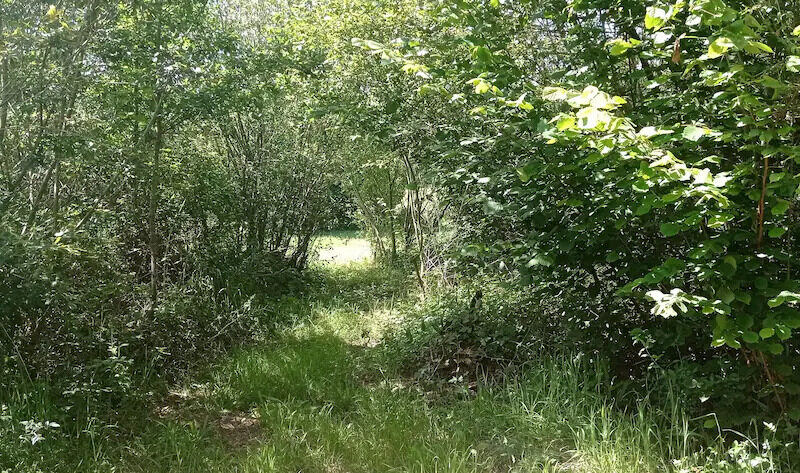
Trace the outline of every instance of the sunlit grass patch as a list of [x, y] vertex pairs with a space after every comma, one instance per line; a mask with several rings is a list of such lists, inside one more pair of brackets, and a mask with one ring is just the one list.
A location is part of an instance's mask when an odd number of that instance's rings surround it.
[[315, 264], [320, 265], [346, 265], [352, 263], [367, 262], [372, 260], [372, 250], [369, 241], [364, 238], [359, 230], [340, 230], [326, 232], [316, 237], [314, 245], [316, 255]]

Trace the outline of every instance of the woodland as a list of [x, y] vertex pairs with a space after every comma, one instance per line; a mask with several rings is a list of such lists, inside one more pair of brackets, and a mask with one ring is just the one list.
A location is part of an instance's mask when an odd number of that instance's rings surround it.
[[731, 473], [800, 472], [800, 336], [800, 162], [800, 2], [794, 0], [321, 0], [0, 0], [0, 473], [112, 472]]

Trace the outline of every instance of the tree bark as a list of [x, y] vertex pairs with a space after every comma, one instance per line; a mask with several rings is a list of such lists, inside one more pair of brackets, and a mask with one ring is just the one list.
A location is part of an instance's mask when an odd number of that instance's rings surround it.
[[[6, 54], [0, 63], [0, 158], [6, 171], [10, 170], [10, 163], [7, 162], [7, 158], [5, 146], [5, 142], [7, 126], [8, 112], [8, 103], [9, 99], [7, 90], [8, 86], [8, 55]], [[4, 26], [2, 15], [0, 18], [0, 39], [3, 38]], [[4, 49], [5, 44], [0, 43], [0, 49]], [[9, 180], [8, 184], [10, 185], [10, 173], [7, 173]]]

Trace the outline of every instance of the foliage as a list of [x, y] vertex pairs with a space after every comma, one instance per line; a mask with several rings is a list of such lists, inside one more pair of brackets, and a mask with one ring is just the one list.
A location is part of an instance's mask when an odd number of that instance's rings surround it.
[[[472, 390], [464, 383], [452, 383], [432, 389], [417, 378], [401, 376], [404, 352], [393, 351], [404, 344], [389, 333], [386, 347], [371, 347], [356, 327], [371, 326], [381, 320], [402, 327], [427, 313], [429, 305], [415, 308], [417, 293], [404, 293], [411, 280], [399, 284], [396, 269], [360, 264], [344, 268], [314, 269], [313, 283], [304, 293], [283, 299], [281, 311], [296, 314], [298, 324], [267, 344], [236, 351], [212, 364], [203, 374], [175, 388], [171, 397], [158, 406], [159, 419], [142, 419], [141, 411], [123, 419], [118, 429], [135, 435], [87, 438], [80, 442], [65, 442], [57, 426], [39, 431], [45, 438], [32, 446], [4, 434], [0, 446], [13, 444], [16, 448], [0, 449], [0, 461], [17, 461], [15, 471], [82, 471], [163, 472], [325, 470], [332, 465], [356, 472], [408, 471], [513, 472], [577, 470], [589, 472], [718, 471], [743, 472], [791, 471], [792, 460], [775, 435], [729, 444], [715, 439], [716, 430], [696, 431], [693, 427], [706, 419], [692, 419], [681, 410], [666, 382], [647, 393], [620, 392], [616, 399], [608, 391], [612, 381], [606, 365], [589, 356], [542, 354], [516, 371], [508, 371], [491, 382], [481, 376]], [[0, 428], [6, 428], [23, 413], [7, 408], [0, 413]], [[257, 422], [254, 429], [229, 430], [234, 418]], [[620, 403], [628, 399], [635, 408], [626, 412]], [[45, 413], [38, 414], [42, 426], [52, 419]], [[654, 401], [659, 393], [667, 393], [667, 402]], [[400, 309], [407, 319], [391, 315]], [[26, 427], [21, 425], [13, 432], [22, 434]]]
[[[316, 293], [348, 306], [326, 319], [330, 330], [351, 334], [364, 329], [368, 345], [383, 325], [352, 325], [347, 310], [373, 310], [386, 291], [406, 297], [409, 268], [421, 292], [418, 307], [405, 300], [401, 313], [412, 322], [396, 328], [383, 353], [409, 370], [473, 382], [482, 371], [575, 351], [609, 364], [602, 377], [558, 394], [575, 402], [589, 397], [587, 412], [553, 410], [553, 420], [567, 414], [591, 420], [560, 439], [608, 449], [608, 422], [630, 427], [634, 421], [606, 415], [606, 407], [638, 406], [616, 401], [608, 385], [635, 386], [651, 395], [674, 377], [682, 387], [674, 398], [718, 429], [756, 424], [764, 435], [776, 425], [792, 436], [800, 419], [800, 280], [796, 275], [798, 247], [800, 14], [797, 1], [638, 0], [442, 0], [277, 2], [270, 0], [62, 0], [0, 0], [0, 403], [18, 425], [5, 429], [35, 447], [60, 429], [91, 444], [117, 410], [159, 397], [152, 391], [244, 341], [266, 341], [289, 322], [305, 327], [313, 304], [302, 297], [321, 279], [328, 287]], [[399, 402], [390, 391], [378, 405], [349, 375], [361, 357], [325, 334], [318, 338], [289, 338], [269, 356], [246, 350], [219, 382], [234, 390], [222, 396], [227, 407], [241, 409], [280, 399], [277, 417], [297, 403], [327, 412], [321, 421], [337, 433], [336, 413]], [[307, 271], [318, 232], [357, 223], [366, 231], [378, 262], [390, 262], [398, 289], [370, 270], [344, 281]], [[730, 443], [713, 447], [714, 466], [690, 456], [703, 448], [686, 441], [681, 453], [673, 443], [642, 459], [624, 457], [631, 470], [663, 468], [663, 458], [681, 459], [676, 469], [772, 469], [769, 449]], [[435, 451], [457, 470], [495, 468], [466, 448], [481, 438], [465, 436]], [[201, 428], [182, 433], [175, 424], [166, 435], [216, 448]], [[520, 410], [508, 393], [525, 391], [525, 379], [508, 379], [512, 386], [491, 401]], [[408, 426], [429, 418], [425, 407], [412, 402]], [[652, 436], [635, 431], [627, 439], [649, 452]], [[544, 395], [552, 378], [535, 380], [532, 396]], [[570, 369], [571, 360], [555, 358], [548, 370]], [[600, 454], [590, 469], [618, 467]], [[379, 469], [367, 459], [355, 458], [356, 469]], [[1, 453], [11, 468], [29, 461]], [[592, 370], [573, 365], [574, 380]], [[377, 446], [394, 438], [375, 431]], [[660, 435], [691, 435], [666, 428]], [[395, 456], [397, 468], [415, 469]], [[302, 410], [301, 422], [319, 418]], [[422, 429], [439, 436], [439, 424]], [[302, 464], [303, 448], [291, 460]]]
[[755, 2], [733, 5], [716, 0], [670, 4], [586, 2], [464, 2], [427, 4], [430, 21], [445, 27], [421, 40], [354, 40], [354, 45], [396, 67], [418, 91], [406, 104], [426, 103], [389, 129], [398, 136], [421, 136], [412, 154], [422, 168], [436, 171], [443, 204], [461, 210], [450, 217], [471, 234], [460, 259], [463, 270], [505, 274], [536, 291], [544, 301], [560, 297], [563, 312], [620, 366], [630, 366], [639, 356], [632, 343], [644, 343], [648, 355], [661, 364], [688, 358], [703, 366], [703, 376], [721, 379], [740, 372], [748, 416], [721, 398], [732, 399], [718, 386], [709, 389], [725, 423], [748, 422], [770, 412], [797, 418], [797, 357], [793, 334], [799, 314], [793, 302], [799, 285], [791, 270], [797, 250], [792, 213], [797, 200], [794, 66], [796, 9]]
[[301, 289], [300, 274], [307, 266], [313, 236], [335, 213], [334, 202], [343, 200], [337, 174], [342, 135], [335, 130], [335, 117], [312, 117], [302, 78], [315, 74], [296, 67], [316, 68], [314, 56], [279, 59], [286, 51], [277, 38], [257, 45], [245, 40], [231, 21], [218, 19], [219, 4], [199, 0], [110, 2], [91, 0], [56, 2], [7, 0], [0, 3], [0, 314], [0, 401], [18, 391], [44, 385], [60, 407], [76, 412], [64, 429], [73, 429], [126, 403], [146, 399], [151, 382], [177, 378], [204, 359], [242, 341], [258, 339], [288, 320], [273, 310], [276, 297]]

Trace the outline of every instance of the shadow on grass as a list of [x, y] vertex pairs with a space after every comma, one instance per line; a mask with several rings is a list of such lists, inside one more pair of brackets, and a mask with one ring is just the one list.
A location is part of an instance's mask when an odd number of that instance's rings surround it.
[[217, 410], [252, 413], [262, 427], [262, 438], [245, 448], [227, 449], [212, 418], [183, 420], [173, 419], [151, 426], [128, 450], [129, 456], [122, 471], [190, 472], [194, 471], [277, 472], [443, 472], [542, 471], [546, 462], [558, 457], [564, 462], [570, 454], [554, 449], [552, 444], [538, 446], [539, 434], [552, 439], [555, 433], [544, 428], [503, 389], [484, 389], [473, 398], [466, 398], [443, 405], [431, 404], [412, 387], [402, 385], [401, 379], [378, 378], [371, 383], [362, 383], [356, 375], [362, 370], [375, 368], [359, 366], [369, 348], [352, 346], [334, 334], [323, 333], [300, 338], [288, 337], [271, 348], [242, 350], [218, 367], [213, 376], [212, 398], [207, 407], [209, 411]]
[[340, 338], [328, 332], [301, 338], [289, 336], [267, 349], [261, 348], [244, 349], [236, 353], [214, 372], [212, 384], [215, 395], [213, 402], [221, 409], [246, 410], [268, 401], [287, 401], [319, 407], [329, 406], [338, 411], [349, 411], [353, 406], [353, 398], [359, 388], [356, 376], [356, 351], [364, 349], [347, 343]]
[[[0, 466], [15, 471], [262, 473], [266, 472], [375, 473], [381, 472], [458, 473], [497, 472], [591, 472], [646, 473], [670, 470], [668, 460], [697, 452], [688, 465], [700, 465], [694, 472], [737, 471], [765, 473], [765, 468], [715, 470], [725, 456], [701, 448], [707, 443], [689, 429], [689, 420], [676, 406], [661, 408], [642, 402], [636, 412], [621, 412], [598, 386], [606, 382], [594, 361], [581, 356], [545, 357], [528, 370], [488, 383], [441, 402], [432, 402], [412, 381], [387, 374], [387, 357], [378, 355], [383, 350], [353, 343], [362, 327], [369, 327], [369, 319], [397, 301], [413, 299], [412, 283], [398, 271], [367, 265], [355, 265], [315, 269], [306, 293], [281, 302], [278, 308], [294, 315], [299, 324], [263, 346], [239, 349], [208, 369], [194, 397], [167, 418], [142, 415], [134, 435], [119, 436], [113, 431], [102, 433], [106, 440], [96, 444], [91, 436], [82, 437], [79, 451], [70, 453], [69, 466], [27, 460], [28, 469]], [[227, 443], [221, 428], [223, 418], [245, 418], [258, 423], [251, 441], [234, 447]]]

